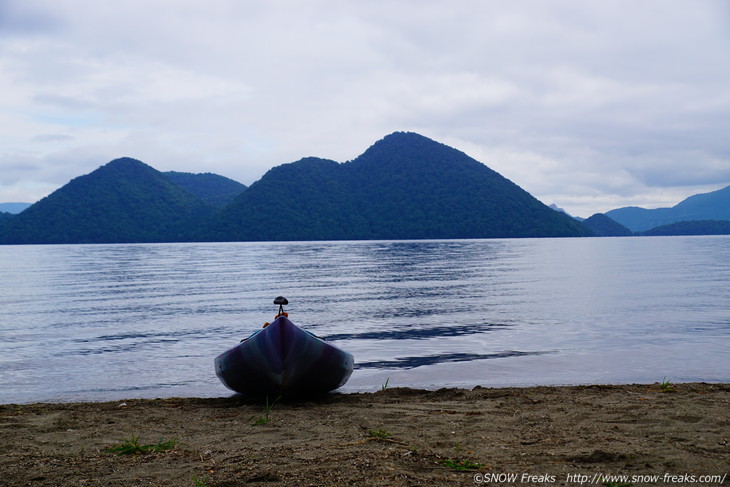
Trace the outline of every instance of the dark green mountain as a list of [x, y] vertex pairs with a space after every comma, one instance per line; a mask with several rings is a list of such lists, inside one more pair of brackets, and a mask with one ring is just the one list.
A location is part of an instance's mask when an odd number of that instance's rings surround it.
[[699, 235], [730, 235], [730, 221], [726, 220], [696, 220], [694, 221], [683, 221], [657, 227], [651, 229], [640, 233], [640, 235], [653, 236]]
[[[592, 234], [581, 223], [544, 205], [513, 183], [461, 152], [413, 133], [394, 133], [379, 141], [355, 160], [344, 163], [314, 158], [308, 158], [273, 168], [260, 180], [241, 192], [238, 183], [212, 175], [164, 174], [139, 161], [128, 158], [117, 159], [89, 174], [75, 179], [21, 213], [0, 224], [0, 243], [74, 243], [157, 242], [199, 240], [288, 240], [535, 237], [580, 236]], [[211, 204], [222, 204], [216, 197], [229, 198], [234, 191], [240, 193], [231, 203], [216, 212]]]
[[629, 229], [613, 220], [604, 214], [600, 213], [596, 213], [583, 221], [583, 224], [589, 228], [593, 233], [594, 236], [601, 237], [624, 236], [630, 236], [634, 234]]
[[94, 243], [182, 241], [188, 239], [189, 230], [211, 214], [213, 209], [151, 167], [135, 159], [121, 158], [110, 162], [89, 174], [77, 178], [16, 216], [0, 228], [0, 243], [24, 244], [29, 243]]
[[635, 232], [645, 231], [655, 227], [681, 221], [702, 220], [730, 220], [730, 186], [710, 193], [693, 195], [671, 208], [646, 209], [638, 207], [627, 207], [608, 211], [606, 215]]
[[341, 164], [330, 160], [308, 158], [273, 168], [223, 209], [199, 237], [206, 240], [288, 240], [367, 239], [467, 238], [584, 236], [591, 233], [581, 223], [546, 206], [513, 183], [462, 152], [414, 133], [394, 133], [377, 142], [355, 160]]
[[10, 221], [15, 215], [11, 213], [5, 212], [0, 212], [0, 226], [1, 226], [6, 222]]
[[191, 173], [170, 171], [161, 173], [174, 183], [182, 187], [209, 205], [220, 208], [228, 204], [246, 188], [246, 186], [238, 182], [220, 175], [209, 173], [201, 173], [197, 174]]

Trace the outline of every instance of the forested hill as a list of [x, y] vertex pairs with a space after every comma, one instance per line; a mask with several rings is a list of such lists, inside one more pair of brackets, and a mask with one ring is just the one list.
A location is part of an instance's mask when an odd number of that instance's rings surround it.
[[466, 154], [417, 134], [397, 132], [378, 141], [359, 157], [347, 163], [311, 158], [273, 168], [222, 210], [198, 236], [204, 240], [294, 240], [528, 237], [582, 236], [591, 232], [579, 222], [549, 208], [513, 183]]
[[110, 162], [89, 174], [77, 178], [0, 226], [0, 243], [105, 243], [128, 242], [158, 242], [187, 240], [190, 230], [212, 214], [213, 208], [171, 181], [160, 172], [137, 160], [129, 158], [121, 158]]
[[[343, 163], [313, 157], [275, 167], [248, 188], [226, 178], [206, 174], [162, 173], [135, 159], [123, 158], [112, 161], [89, 174], [77, 178], [21, 213], [0, 221], [0, 243], [86, 243], [204, 241], [387, 239], [585, 236], [592, 232], [583, 224], [546, 206], [513, 183], [460, 151], [413, 133], [394, 133], [379, 141], [354, 160]], [[224, 208], [216, 209], [235, 193], [239, 194]]]
[[228, 204], [246, 188], [246, 186], [236, 181], [220, 175], [209, 173], [198, 173], [198, 174], [183, 172], [170, 171], [162, 173], [164, 175], [174, 183], [182, 187], [206, 203], [215, 207], [222, 207]]
[[640, 235], [651, 236], [665, 236], [688, 235], [730, 235], [730, 221], [726, 220], [719, 221], [717, 220], [695, 220], [691, 221], [683, 221], [657, 227], [651, 229], [640, 233]]
[[613, 220], [604, 214], [600, 213], [596, 213], [582, 222], [593, 232], [593, 236], [601, 237], [631, 236], [633, 234], [628, 228]]

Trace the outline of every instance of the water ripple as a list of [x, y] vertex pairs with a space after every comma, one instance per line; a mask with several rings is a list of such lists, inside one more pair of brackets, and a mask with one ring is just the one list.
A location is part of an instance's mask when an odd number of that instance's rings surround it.
[[613, 382], [654, 382], [666, 376], [676, 382], [685, 380], [730, 381], [727, 351], [730, 347], [730, 237], [660, 237], [652, 238], [242, 243], [0, 246], [0, 365], [0, 402], [122, 398], [126, 396], [228, 395], [213, 373], [212, 359], [274, 317], [273, 297], [286, 295], [292, 321], [354, 353], [357, 369], [344, 390], [376, 389], [388, 378], [404, 386], [493, 385]]

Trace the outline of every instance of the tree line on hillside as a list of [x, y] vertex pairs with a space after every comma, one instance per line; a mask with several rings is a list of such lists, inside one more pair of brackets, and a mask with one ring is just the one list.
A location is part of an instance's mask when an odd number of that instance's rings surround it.
[[[140, 161], [129, 158], [116, 159], [88, 174], [77, 178], [16, 216], [0, 212], [0, 243], [85, 243], [207, 241], [300, 240], [550, 237], [632, 235], [632, 231], [604, 214], [595, 215], [582, 223], [564, 213], [549, 208], [508, 179], [461, 152], [417, 134], [397, 132], [378, 141], [357, 158], [345, 163], [312, 157], [274, 167], [249, 188], [219, 175], [160, 172]], [[724, 232], [722, 221], [705, 224], [706, 231]], [[682, 226], [664, 231], [691, 231]], [[703, 226], [695, 223], [692, 232]]]

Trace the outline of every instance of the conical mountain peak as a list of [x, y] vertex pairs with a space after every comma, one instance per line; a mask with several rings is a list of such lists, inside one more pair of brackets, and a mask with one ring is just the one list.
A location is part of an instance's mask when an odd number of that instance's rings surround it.
[[[0, 226], [0, 243], [53, 243], [154, 242], [195, 240], [214, 241], [459, 238], [575, 236], [586, 235], [589, 229], [571, 218], [547, 207], [513, 183], [463, 152], [413, 132], [394, 132], [377, 141], [361, 155], [346, 163], [311, 157], [274, 167], [259, 180], [240, 192], [229, 204], [212, 202], [210, 188], [200, 188], [200, 178], [162, 173], [140, 161], [129, 157], [115, 159], [84, 176], [79, 177]], [[213, 194], [222, 191], [216, 182]], [[224, 206], [216, 212], [211, 205]]]
[[157, 170], [141, 161], [130, 157], [122, 157], [113, 160], [101, 166], [96, 170], [101, 172], [112, 171], [134, 172], [143, 171], [151, 171], [157, 173]]
[[9, 243], [103, 243], [126, 242], [158, 242], [186, 240], [188, 230], [196, 225], [212, 211], [205, 203], [181, 187], [171, 182], [161, 172], [138, 160], [126, 157], [113, 160], [90, 173], [76, 178], [30, 207], [7, 227], [0, 230], [0, 240]]
[[394, 132], [377, 141], [362, 154], [358, 159], [366, 159], [371, 156], [387, 153], [398, 155], [426, 156], [430, 158], [441, 155], [444, 153], [465, 155], [457, 150], [419, 134], [411, 132]]
[[224, 209], [210, 228], [211, 235], [221, 240], [277, 240], [459, 238], [561, 236], [584, 235], [588, 230], [571, 218], [548, 208], [512, 182], [460, 151], [413, 132], [395, 132], [374, 143], [360, 156], [344, 164], [306, 159], [274, 168]]

